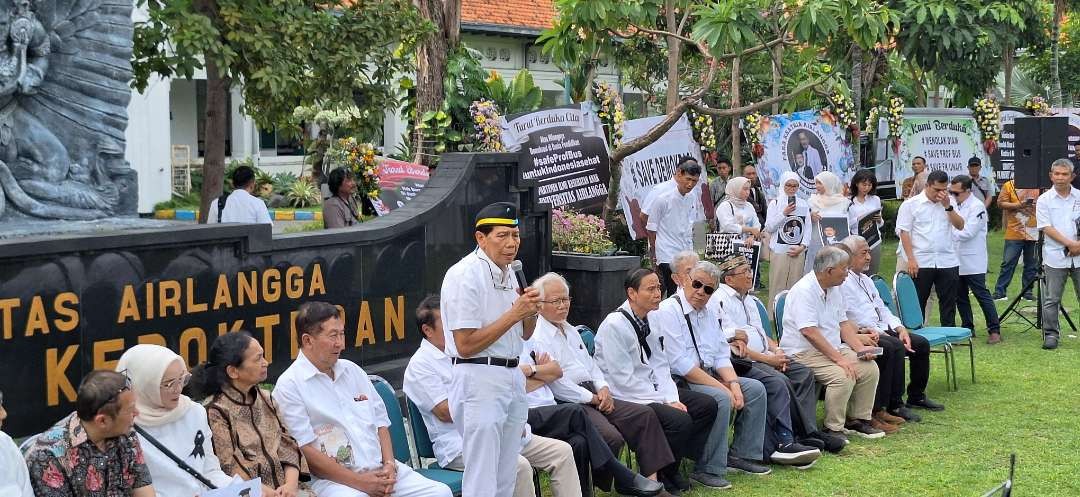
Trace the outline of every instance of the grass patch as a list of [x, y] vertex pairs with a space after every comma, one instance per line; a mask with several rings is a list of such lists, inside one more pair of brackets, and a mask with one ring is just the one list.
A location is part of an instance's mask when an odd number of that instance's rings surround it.
[[320, 231], [324, 229], [324, 223], [321, 219], [317, 221], [312, 221], [297, 225], [291, 225], [284, 228], [283, 233], [285, 234], [314, 231]]

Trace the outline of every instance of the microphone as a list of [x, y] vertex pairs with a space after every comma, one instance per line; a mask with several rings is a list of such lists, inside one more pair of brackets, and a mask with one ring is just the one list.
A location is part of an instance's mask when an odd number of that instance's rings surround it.
[[523, 293], [525, 288], [527, 287], [527, 281], [525, 275], [523, 271], [523, 263], [519, 260], [515, 260], [511, 262], [510, 267], [514, 272], [516, 278], [519, 285], [519, 292]]

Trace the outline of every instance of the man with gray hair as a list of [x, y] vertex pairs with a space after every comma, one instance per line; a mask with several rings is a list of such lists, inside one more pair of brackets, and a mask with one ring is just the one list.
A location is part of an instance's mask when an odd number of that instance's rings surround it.
[[1072, 186], [1074, 166], [1070, 160], [1062, 158], [1052, 162], [1050, 174], [1053, 188], [1039, 196], [1036, 207], [1037, 228], [1046, 236], [1043, 248], [1043, 265], [1046, 278], [1045, 295], [1042, 311], [1044, 349], [1056, 349], [1059, 341], [1059, 329], [1058, 312], [1066, 278], [1072, 278], [1074, 289], [1080, 295], [1080, 190]]
[[672, 179], [655, 186], [645, 200], [642, 215], [646, 229], [649, 246], [649, 257], [658, 271], [665, 295], [669, 295], [675, 292], [677, 287], [671, 277], [673, 257], [677, 252], [693, 249], [693, 224], [706, 220], [706, 213], [697, 196], [691, 193], [698, 184], [703, 170], [696, 160], [689, 156], [684, 156], [680, 161], [674, 172]]
[[[709, 395], [717, 402], [717, 414], [691, 478], [710, 488], [728, 488], [731, 484], [724, 478], [728, 470], [763, 475], [771, 472], [770, 468], [754, 462], [762, 458], [767, 407], [766, 390], [759, 381], [749, 378], [739, 378], [732, 367], [729, 348], [720, 331], [718, 317], [706, 304], [718, 285], [719, 271], [711, 262], [699, 262], [692, 269], [688, 277], [680, 279], [681, 285], [674, 295], [660, 303], [659, 308], [648, 316], [652, 328], [662, 331], [669, 339], [663, 348], [672, 376], [691, 390]], [[728, 426], [733, 410], [739, 412], [735, 422], [734, 438], [729, 455], [728, 440]]]
[[780, 345], [793, 360], [811, 369], [818, 383], [825, 386], [825, 433], [844, 438], [846, 434], [856, 434], [865, 438], [881, 438], [885, 432], [870, 425], [873, 403], [879, 375], [870, 341], [859, 335], [854, 323], [846, 316], [847, 306], [840, 287], [848, 275], [849, 257], [841, 248], [824, 247], [814, 257], [813, 272], [807, 274], [794, 285], [787, 295], [782, 318], [783, 332]]

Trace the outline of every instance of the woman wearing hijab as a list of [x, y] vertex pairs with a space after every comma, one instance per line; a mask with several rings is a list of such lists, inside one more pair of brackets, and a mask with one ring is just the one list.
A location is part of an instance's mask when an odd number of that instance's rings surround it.
[[267, 364], [262, 346], [246, 330], [222, 335], [214, 341], [209, 353], [209, 361], [195, 368], [192, 375], [191, 390], [196, 399], [210, 398], [206, 404], [210, 428], [214, 432], [213, 445], [225, 472], [238, 475], [245, 479], [262, 478], [264, 497], [296, 497], [301, 471], [306, 472], [297, 442], [289, 435], [278, 414], [277, 407], [269, 394], [257, 386], [267, 379]]
[[772, 255], [770, 261], [768, 307], [771, 313], [771, 305], [779, 293], [787, 290], [804, 275], [806, 251], [810, 240], [810, 229], [812, 225], [809, 205], [797, 195], [800, 183], [798, 174], [792, 171], [785, 171], [781, 176], [780, 183], [782, 194], [768, 202], [765, 232], [771, 235], [770, 244]]
[[[815, 177], [816, 192], [810, 196], [809, 203], [812, 222], [812, 228], [811, 239], [806, 252], [803, 273], [806, 274], [812, 270], [813, 262], [817, 252], [824, 244], [820, 232], [820, 222], [823, 217], [843, 217], [848, 219], [847, 225], [850, 225], [849, 207], [852, 201], [843, 195], [843, 183], [837, 175], [828, 171], [823, 171]], [[837, 243], [844, 237], [837, 236]]]
[[725, 200], [718, 205], [715, 210], [719, 233], [738, 233], [745, 242], [749, 246], [755, 238], [761, 238], [761, 227], [755, 209], [747, 200], [750, 194], [750, 180], [744, 177], [736, 177], [729, 180], [725, 188], [726, 194]]
[[[130, 377], [135, 392], [137, 413], [134, 423], [165, 448], [217, 487], [227, 486], [234, 480], [224, 473], [214, 452], [205, 409], [181, 393], [191, 376], [188, 372], [182, 358], [167, 348], [158, 345], [140, 344], [129, 349], [121, 357], [115, 370]], [[139, 439], [158, 497], [194, 497], [206, 491], [207, 487], [158, 448], [140, 432]]]

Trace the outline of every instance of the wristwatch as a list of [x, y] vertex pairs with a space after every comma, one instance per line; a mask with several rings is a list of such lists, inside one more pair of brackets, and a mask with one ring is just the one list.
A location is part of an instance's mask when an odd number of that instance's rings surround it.
[[734, 386], [739, 385], [741, 386], [738, 380], [732, 380], [726, 383], [730, 386]]
[[537, 369], [535, 365], [530, 365], [530, 372], [527, 376], [528, 378], [532, 378], [537, 373]]
[[947, 212], [950, 212], [954, 210], [954, 207], [951, 205], [943, 209]]

